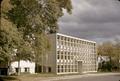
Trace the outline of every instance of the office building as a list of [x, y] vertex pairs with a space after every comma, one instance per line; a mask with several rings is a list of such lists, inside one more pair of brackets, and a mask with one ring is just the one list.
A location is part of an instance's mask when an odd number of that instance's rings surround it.
[[41, 61], [40, 65], [41, 63], [40, 70], [42, 72], [50, 72], [58, 74], [62, 74], [79, 73], [96, 72], [97, 70], [97, 59], [96, 46], [96, 42], [83, 39], [75, 37], [62, 34], [58, 33], [54, 34], [49, 35], [49, 37], [51, 44], [51, 51], [49, 53], [42, 55], [41, 56]]

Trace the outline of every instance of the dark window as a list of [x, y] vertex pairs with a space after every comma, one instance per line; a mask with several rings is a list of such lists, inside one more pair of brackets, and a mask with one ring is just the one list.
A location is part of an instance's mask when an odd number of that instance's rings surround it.
[[61, 56], [61, 59], [63, 59], [63, 53]]
[[64, 40], [66, 41], [67, 38], [65, 36]]
[[61, 36], [61, 40], [63, 40], [63, 36]]
[[51, 67], [48, 67], [48, 72], [51, 72]]
[[70, 56], [68, 56], [68, 59], [70, 59]]
[[17, 69], [19, 68], [15, 68], [15, 69], [18, 74], [19, 69], [20, 71], [21, 73], [21, 68]]
[[57, 54], [60, 54], [60, 51], [57, 51]]
[[67, 56], [65, 54], [65, 59], [67, 59]]
[[58, 64], [58, 74], [60, 71], [60, 66]]
[[58, 53], [57, 58], [58, 59], [60, 59], [60, 55]]
[[29, 72], [29, 67], [25, 67], [24, 70], [25, 68], [25, 72]]
[[[9, 68], [0, 68], [0, 75], [7, 75], [8, 69]], [[1, 81], [1, 80], [0, 79], [0, 81]]]
[[63, 64], [61, 67], [61, 72], [63, 72]]
[[57, 39], [60, 39], [60, 36], [58, 34]]

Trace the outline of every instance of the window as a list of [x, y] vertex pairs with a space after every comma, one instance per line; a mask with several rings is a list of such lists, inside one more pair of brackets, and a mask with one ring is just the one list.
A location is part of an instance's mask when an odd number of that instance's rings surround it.
[[58, 59], [60, 59], [60, 55], [58, 53], [57, 58]]
[[70, 65], [68, 65], [68, 72], [70, 72]]
[[60, 71], [60, 65], [58, 65], [58, 74]]
[[19, 69], [21, 73], [21, 68], [17, 69], [19, 68], [15, 68], [15, 70], [18, 74]]
[[61, 59], [63, 59], [63, 54], [61, 54]]
[[66, 41], [67, 39], [65, 36], [64, 40]]
[[73, 39], [71, 39], [71, 42], [73, 42]]
[[48, 67], [48, 72], [51, 72], [51, 67]]
[[65, 65], [65, 72], [67, 72], [67, 65]]
[[63, 36], [61, 36], [61, 40], [63, 40]]
[[25, 71], [23, 72], [29, 72], [29, 67], [25, 67], [24, 69]]
[[57, 39], [60, 39], [60, 36], [58, 34]]
[[66, 38], [68, 39], [69, 42], [70, 40], [70, 38]]
[[61, 72], [63, 72], [63, 65], [61, 65]]
[[61, 45], [64, 45], [64, 43], [65, 42], [61, 41]]
[[60, 51], [57, 51], [57, 54], [60, 54]]
[[64, 57], [65, 55], [65, 59], [67, 59], [67, 52], [65, 52]]
[[67, 56], [65, 54], [65, 59], [67, 59]]

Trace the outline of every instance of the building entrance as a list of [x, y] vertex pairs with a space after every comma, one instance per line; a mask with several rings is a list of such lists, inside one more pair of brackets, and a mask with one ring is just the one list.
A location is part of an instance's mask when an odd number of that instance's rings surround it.
[[78, 72], [81, 73], [82, 73], [82, 61], [78, 61]]

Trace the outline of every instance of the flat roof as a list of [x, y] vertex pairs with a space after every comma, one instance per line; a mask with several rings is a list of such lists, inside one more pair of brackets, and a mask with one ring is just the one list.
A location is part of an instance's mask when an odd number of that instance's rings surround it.
[[72, 36], [59, 33], [56, 33], [56, 35], [58, 35], [70, 38], [78, 40], [84, 41], [92, 43], [96, 43], [97, 42], [89, 40], [78, 38], [79, 37], [74, 37]]

